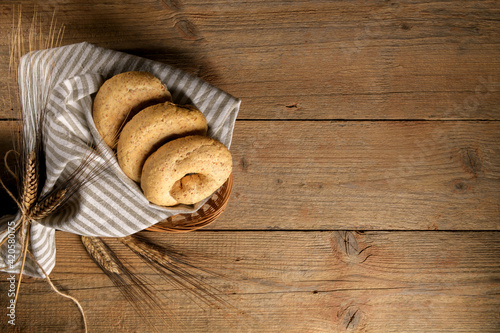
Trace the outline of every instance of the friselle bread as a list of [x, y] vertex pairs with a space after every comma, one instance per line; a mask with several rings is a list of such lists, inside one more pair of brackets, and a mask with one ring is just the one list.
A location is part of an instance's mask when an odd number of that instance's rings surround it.
[[194, 204], [208, 197], [224, 184], [231, 174], [232, 168], [232, 157], [227, 147], [215, 139], [205, 136], [207, 132], [207, 122], [202, 112], [192, 106], [174, 104], [170, 93], [163, 83], [150, 73], [133, 71], [119, 74], [105, 81], [94, 98], [93, 113], [94, 123], [104, 142], [117, 151], [118, 163], [125, 174], [140, 185], [146, 198], [152, 203], [163, 206], [174, 206], [178, 204]]
[[163, 206], [173, 206], [179, 204], [194, 204], [208, 197], [220, 187], [230, 176], [232, 169], [232, 158], [230, 152], [222, 143], [209, 137], [196, 135], [179, 138], [165, 144], [148, 157], [143, 167], [141, 179], [141, 186], [145, 196], [150, 202]]

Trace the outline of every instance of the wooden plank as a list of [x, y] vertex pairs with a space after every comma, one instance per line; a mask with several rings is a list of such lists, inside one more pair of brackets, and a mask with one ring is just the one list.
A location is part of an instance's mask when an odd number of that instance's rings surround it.
[[[48, 2], [38, 3], [42, 18], [47, 24], [55, 7], [59, 21], [66, 25], [65, 44], [84, 41], [146, 57], [173, 65], [196, 75], [242, 99], [240, 118], [247, 119], [500, 119], [500, 26], [497, 19], [500, 7], [497, 1], [477, 1], [464, 5], [459, 2], [441, 2], [415, 1], [403, 4], [388, 1], [352, 3], [348, 1], [315, 2], [261, 1], [257, 2], [157, 1], [106, 1], [94, 2], [67, 1], [63, 3]], [[0, 1], [0, 30], [9, 31], [12, 20], [12, 2]], [[7, 33], [0, 36], [0, 73], [6, 73], [8, 46]], [[0, 78], [0, 92], [4, 96], [5, 78], [3, 74]], [[34, 1], [23, 1], [24, 8], [28, 13]], [[7, 108], [0, 112], [1, 117], [13, 117]]]
[[[160, 243], [172, 245], [200, 265], [223, 275], [201, 274], [202, 281], [217, 288], [227, 301], [248, 315], [241, 318], [233, 310], [221, 311], [193, 301], [187, 294], [163, 280], [119, 244], [109, 240], [117, 253], [140, 272], [171, 312], [162, 321], [155, 312], [142, 319], [107, 278], [88, 257], [77, 236], [57, 231], [57, 265], [51, 276], [58, 288], [78, 298], [89, 316], [90, 332], [153, 332], [148, 320], [158, 331], [221, 332], [500, 332], [499, 302], [500, 267], [500, 169], [500, 109], [500, 2], [492, 0], [461, 2], [416, 0], [404, 3], [389, 1], [278, 1], [134, 0], [46, 1], [22, 0], [25, 20], [35, 2], [42, 20], [47, 26], [56, 7], [58, 20], [66, 25], [65, 44], [84, 41], [160, 61], [193, 73], [243, 100], [238, 122], [232, 146], [235, 184], [228, 207], [217, 223], [202, 231], [185, 235], [147, 234]], [[7, 274], [0, 273], [0, 332], [81, 332], [82, 322], [75, 305], [55, 294], [44, 281], [26, 278], [19, 301], [16, 331], [7, 323], [6, 306], [9, 302]], [[8, 34], [0, 34], [0, 158], [11, 146], [8, 128], [15, 116], [7, 100]], [[7, 33], [12, 23], [12, 1], [0, 0], [0, 30]], [[16, 210], [5, 191], [0, 190], [0, 214]], [[2, 165], [0, 175], [11, 186], [13, 182]], [[193, 257], [194, 252], [206, 254], [211, 260]], [[403, 121], [444, 119], [465, 121]], [[337, 230], [374, 230], [369, 232], [333, 231]]]
[[234, 180], [233, 193], [226, 210], [215, 227], [231, 229], [341, 229], [380, 230], [405, 229], [409, 230], [434, 229], [483, 229], [498, 230], [500, 226], [500, 128], [498, 122], [266, 122], [237, 122], [232, 147], [234, 166]]
[[[0, 121], [0, 176], [2, 181], [12, 193], [17, 194], [14, 177], [9, 173], [4, 163], [4, 157], [7, 152], [13, 148], [13, 135], [16, 123], [11, 121]], [[0, 216], [7, 214], [15, 214], [17, 211], [17, 206], [6, 191], [0, 185]], [[10, 156], [9, 162], [13, 161], [13, 156]], [[10, 167], [14, 167], [11, 163]]]
[[[247, 314], [244, 318], [229, 313], [195, 305], [188, 297], [152, 274], [144, 264], [114, 241], [110, 243], [120, 257], [125, 259], [153, 283], [152, 287], [184, 324], [183, 331], [196, 332], [466, 332], [497, 332], [500, 327], [500, 320], [498, 316], [500, 279], [500, 240], [498, 232], [273, 232], [221, 232], [205, 231], [182, 235], [147, 234], [157, 242], [170, 245], [184, 253], [203, 253], [215, 260], [206, 262], [214, 271], [231, 274], [225, 277], [207, 277], [204, 281], [219, 289], [235, 307]], [[144, 319], [140, 319], [108, 279], [91, 261], [75, 235], [57, 232], [57, 264], [51, 277], [58, 287], [80, 300], [87, 314], [91, 331], [153, 332]], [[44, 281], [29, 279], [23, 286], [17, 311], [16, 327], [26, 332], [80, 331], [81, 323], [76, 306], [54, 294]], [[2, 305], [0, 325], [2, 332], [10, 332], [5, 315], [6, 308]], [[155, 319], [155, 313], [150, 314], [159, 331], [166, 331], [167, 324]], [[0, 290], [7, 290], [6, 275], [1, 273]], [[0, 295], [0, 305], [8, 302], [7, 294], [3, 291]]]
[[[500, 230], [500, 124], [496, 122], [294, 122], [241, 121], [236, 124], [232, 147], [234, 178], [233, 190], [227, 209], [211, 228], [224, 229], [292, 229], [329, 230], [346, 229], [369, 230]], [[5, 141], [7, 122], [0, 122], [0, 132]]]

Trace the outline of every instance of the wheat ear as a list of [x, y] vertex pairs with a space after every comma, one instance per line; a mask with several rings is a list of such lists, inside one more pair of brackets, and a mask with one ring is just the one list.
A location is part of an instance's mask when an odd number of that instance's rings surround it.
[[101, 268], [106, 270], [112, 273], [121, 274], [122, 272], [119, 266], [113, 259], [110, 254], [108, 246], [98, 237], [91, 237], [81, 236], [81, 240], [87, 251], [91, 257]]
[[67, 192], [67, 189], [62, 189], [56, 192], [55, 192], [39, 202], [31, 209], [28, 215], [31, 220], [40, 220], [46, 217], [56, 210], [61, 204], [64, 200], [65, 196]]
[[25, 166], [25, 176], [23, 180], [23, 187], [22, 202], [21, 202], [23, 210], [26, 213], [31, 209], [37, 198], [38, 184], [37, 155], [35, 151], [32, 151], [28, 154]]

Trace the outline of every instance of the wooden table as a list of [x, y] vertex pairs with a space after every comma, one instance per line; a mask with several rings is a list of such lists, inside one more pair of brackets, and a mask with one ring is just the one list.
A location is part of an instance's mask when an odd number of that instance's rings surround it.
[[[156, 275], [115, 241], [116, 251], [146, 276], [173, 316], [162, 321], [159, 314], [148, 310], [146, 317], [161, 332], [500, 332], [500, 1], [278, 1], [118, 0], [82, 1], [38, 1], [38, 10], [47, 25], [55, 8], [58, 21], [65, 25], [64, 45], [84, 41], [170, 64], [197, 76], [243, 100], [233, 137], [234, 187], [226, 212], [214, 224], [200, 231], [181, 235], [148, 233], [156, 241], [188, 252], [207, 253], [209, 267], [224, 276], [206, 277], [204, 282], [219, 289], [220, 295], [237, 309], [227, 308], [220, 310], [201, 304]], [[147, 319], [140, 316], [88, 256], [77, 235], [57, 231], [57, 264], [50, 276], [59, 289], [79, 299], [86, 313], [90, 332], [154, 332]], [[27, 278], [22, 287], [15, 328], [21, 332], [81, 332], [83, 322], [74, 303], [55, 294], [45, 281]], [[12, 19], [12, 0], [0, 2], [0, 95], [5, 96], [8, 59], [8, 35]], [[0, 146], [2, 155], [11, 147], [8, 126], [17, 119], [7, 106], [0, 110]], [[0, 274], [1, 332], [15, 331], [6, 320], [7, 274]], [[14, 206], [2, 190], [2, 211], [11, 212]], [[27, 16], [36, 1], [20, 1]], [[2, 178], [8, 174], [2, 166]]]

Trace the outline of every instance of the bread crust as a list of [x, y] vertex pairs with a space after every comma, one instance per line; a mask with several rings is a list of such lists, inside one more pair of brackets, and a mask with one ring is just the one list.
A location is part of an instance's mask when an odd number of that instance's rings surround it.
[[96, 95], [93, 106], [93, 117], [96, 128], [101, 135], [105, 143], [112, 148], [116, 148], [117, 141], [120, 131], [124, 125], [135, 113], [148, 106], [159, 103], [172, 100], [171, 94], [159, 79], [150, 73], [137, 71], [131, 71], [116, 75], [105, 81]]
[[119, 165], [125, 174], [136, 182], [140, 182], [141, 178], [142, 168], [147, 158], [162, 145], [169, 141], [183, 136], [196, 135], [205, 135], [207, 131], [207, 122], [202, 112], [190, 105], [180, 106], [170, 102], [166, 102], [151, 106], [141, 111], [132, 118], [124, 127], [120, 135], [117, 147], [117, 156]]
[[173, 206], [177, 204], [193, 204], [206, 198], [218, 189], [230, 176], [232, 169], [232, 159], [229, 150], [221, 143], [211, 138], [197, 135], [179, 138], [168, 142], [147, 158], [142, 171], [141, 184], [145, 197], [152, 203], [163, 206]]

